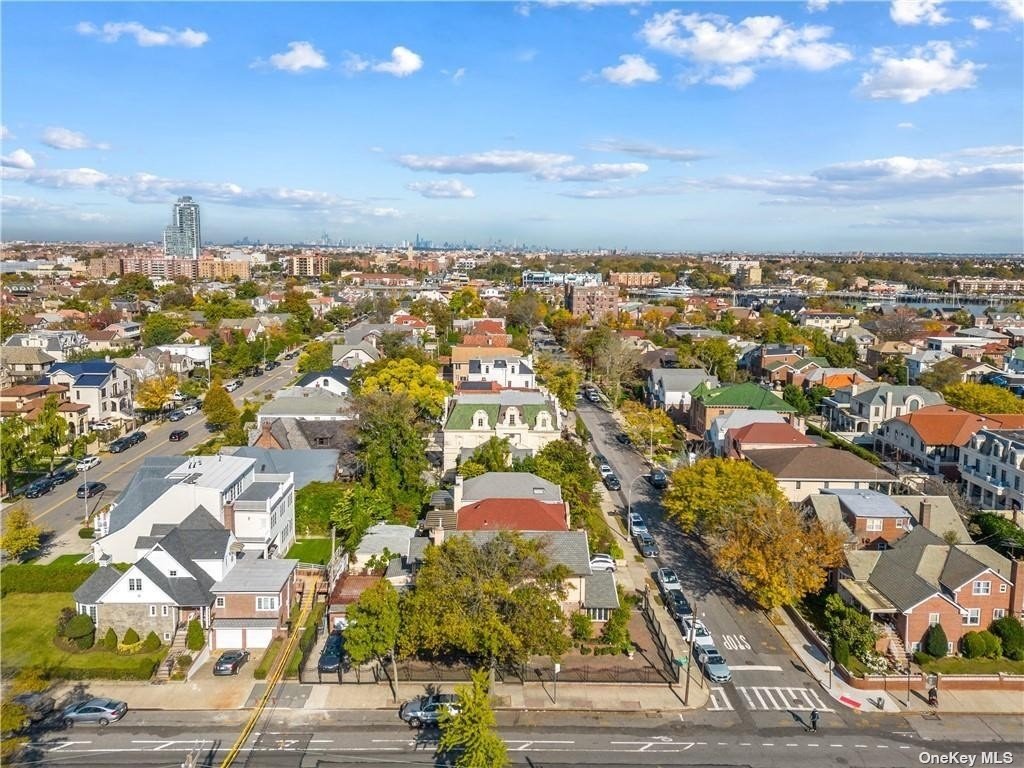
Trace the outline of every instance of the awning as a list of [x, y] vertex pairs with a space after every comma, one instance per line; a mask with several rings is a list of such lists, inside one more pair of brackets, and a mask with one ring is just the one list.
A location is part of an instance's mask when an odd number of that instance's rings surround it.
[[868, 583], [843, 578], [839, 580], [839, 587], [870, 614], [893, 614], [898, 613], [897, 608], [875, 588]]

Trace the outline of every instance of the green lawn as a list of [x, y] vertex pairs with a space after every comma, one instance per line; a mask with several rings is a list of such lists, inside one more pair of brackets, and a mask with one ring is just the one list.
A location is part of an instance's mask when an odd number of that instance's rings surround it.
[[12, 670], [27, 667], [40, 667], [44, 669], [58, 665], [75, 669], [97, 668], [134, 669], [142, 658], [161, 658], [166, 652], [165, 648], [153, 654], [127, 655], [123, 656], [104, 651], [91, 651], [80, 653], [70, 653], [57, 648], [53, 642], [56, 620], [60, 610], [65, 607], [75, 607], [71, 593], [41, 593], [37, 594], [9, 594], [0, 601], [0, 643], [3, 649], [3, 671], [5, 676]]
[[329, 562], [331, 555], [331, 538], [309, 538], [297, 540], [287, 553], [287, 559], [298, 559], [300, 562], [325, 565]]
[[74, 565], [84, 557], [86, 553], [80, 554], [67, 554], [59, 556], [45, 566], [52, 566], [56, 568], [59, 568], [63, 566]]
[[983, 675], [993, 675], [1001, 672], [1007, 674], [1020, 675], [1024, 674], [1024, 661], [1015, 661], [1004, 658], [994, 659], [985, 658], [973, 659], [968, 659], [960, 657], [947, 657], [930, 661], [922, 667], [926, 672], [946, 674]]

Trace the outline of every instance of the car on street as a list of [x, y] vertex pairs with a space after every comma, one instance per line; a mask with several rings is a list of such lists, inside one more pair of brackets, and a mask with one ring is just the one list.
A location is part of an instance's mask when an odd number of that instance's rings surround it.
[[213, 673], [216, 676], [237, 674], [242, 665], [249, 659], [250, 653], [246, 650], [231, 650], [223, 652], [214, 664]]
[[711, 646], [697, 646], [694, 650], [695, 661], [709, 679], [716, 683], [725, 683], [731, 681], [731, 671], [726, 661], [713, 645]]
[[172, 398], [173, 401], [178, 402], [185, 400], [189, 397], [185, 394], [178, 390], [173, 393]]
[[35, 480], [26, 487], [23, 494], [27, 498], [37, 498], [50, 492], [56, 485], [52, 479], [47, 477], [43, 477]]
[[599, 474], [601, 475], [602, 479], [610, 475], [615, 474], [611, 467], [607, 464], [601, 464], [598, 468]]
[[49, 477], [55, 484], [62, 484], [72, 479], [77, 476], [78, 471], [75, 467], [69, 466], [52, 473]]
[[197, 413], [199, 410], [199, 406], [192, 404], [181, 407], [181, 412], [187, 416]]
[[627, 521], [628, 533], [633, 536], [637, 531], [647, 532], [647, 525], [640, 513], [632, 512], [628, 516]]
[[590, 560], [590, 566], [592, 571], [609, 571], [614, 572], [616, 568], [615, 562], [610, 555], [607, 554], [595, 553]]
[[611, 474], [604, 476], [603, 481], [607, 489], [613, 491], [621, 490], [621, 483], [615, 474]]
[[90, 481], [79, 486], [76, 492], [76, 496], [83, 499], [92, 497], [101, 494], [107, 487], [105, 483], [97, 481]]
[[681, 590], [682, 588], [677, 575], [671, 568], [664, 567], [654, 571], [654, 579], [663, 597], [669, 592], [675, 590]]
[[689, 618], [684, 618], [680, 623], [686, 643], [692, 642], [695, 646], [710, 647], [714, 648], [715, 642], [707, 628], [701, 620], [691, 617]]
[[99, 457], [91, 455], [87, 455], [78, 461], [75, 468], [79, 471], [86, 471], [99, 465], [101, 461]]
[[593, 456], [593, 462], [595, 467], [599, 467], [608, 463], [607, 459], [602, 453], [598, 453]]
[[659, 554], [656, 541], [647, 531], [638, 530], [634, 534], [633, 539], [638, 551], [645, 557], [658, 557]]
[[621, 445], [626, 446], [632, 446], [632, 441], [630, 437], [624, 433], [619, 432], [615, 437], [616, 441]]
[[648, 480], [653, 487], [657, 489], [665, 489], [668, 485], [668, 478], [663, 469], [656, 468], [648, 475]]
[[127, 712], [128, 708], [125, 702], [104, 698], [94, 698], [71, 705], [62, 711], [61, 717], [63, 724], [68, 728], [80, 723], [96, 722], [101, 726], [105, 726], [112, 722], [122, 719]]
[[265, 364], [265, 368], [267, 371], [275, 369], [280, 366], [279, 362], [275, 360], [271, 360]]
[[142, 431], [136, 431], [126, 436], [126, 440], [128, 441], [130, 445], [135, 445], [145, 441], [147, 437], [146, 433]]
[[175, 442], [184, 440], [189, 436], [189, 432], [186, 430], [175, 430], [170, 433], [169, 437], [169, 441]]
[[224, 387], [227, 392], [232, 392], [236, 390], [242, 386], [242, 382], [238, 380], [233, 380], [226, 383]]
[[176, 410], [167, 415], [167, 420], [171, 422], [175, 422], [180, 421], [186, 418], [186, 414], [180, 410]]
[[317, 668], [319, 673], [332, 672], [336, 673], [341, 670], [345, 661], [344, 644], [342, 632], [332, 632], [328, 637], [323, 648], [319, 659]]
[[672, 618], [678, 621], [693, 615], [692, 608], [682, 590], [671, 590], [663, 596], [665, 603], [666, 609]]
[[447, 711], [458, 715], [458, 697], [453, 694], [434, 694], [413, 699], [403, 704], [399, 711], [399, 717], [412, 727], [417, 728], [427, 725], [436, 725], [442, 712]]
[[109, 444], [108, 449], [111, 453], [119, 453], [124, 451], [131, 447], [134, 443], [130, 442], [126, 437], [122, 437], [113, 441]]

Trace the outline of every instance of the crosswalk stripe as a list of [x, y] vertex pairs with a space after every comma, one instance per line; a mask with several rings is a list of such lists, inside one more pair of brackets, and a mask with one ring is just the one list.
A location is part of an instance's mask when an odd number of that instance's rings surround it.
[[736, 688], [747, 708], [753, 710], [769, 710], [782, 711], [786, 710], [801, 711], [809, 711], [815, 709], [824, 712], [830, 712], [835, 710], [825, 705], [813, 689], [786, 687], [764, 687], [760, 686], [746, 687], [738, 686]]

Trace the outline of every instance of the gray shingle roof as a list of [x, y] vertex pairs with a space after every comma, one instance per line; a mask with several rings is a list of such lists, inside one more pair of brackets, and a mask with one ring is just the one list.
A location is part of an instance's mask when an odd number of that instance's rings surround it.
[[956, 547], [949, 548], [949, 550], [939, 579], [941, 584], [950, 591], [957, 589], [986, 570], [988, 566]]
[[124, 490], [114, 501], [114, 505], [110, 512], [110, 521], [108, 533], [115, 533], [133, 520], [175, 484], [178, 480], [167, 480], [166, 475], [173, 471], [186, 459], [182, 456], [151, 456], [145, 458], [143, 464], [133, 476]]
[[278, 628], [278, 620], [274, 618], [214, 618], [212, 624], [213, 628], [221, 628], [225, 629], [236, 628]]
[[545, 502], [562, 502], [561, 487], [529, 472], [489, 472], [476, 477], [464, 480], [462, 498], [464, 502], [495, 498], [529, 498]]
[[584, 577], [584, 595], [583, 608], [595, 608], [614, 609], [619, 607], [619, 602], [613, 571], [597, 571]]
[[148, 560], [142, 559], [134, 566], [148, 578], [171, 599], [179, 606], [209, 606], [213, 598], [209, 588], [213, 580], [207, 576], [208, 583], [204, 583], [193, 577], [166, 577]]
[[[552, 563], [565, 565], [572, 575], [589, 575], [591, 571], [588, 539], [585, 531], [562, 531], [546, 532], [519, 532], [525, 539], [542, 541], [546, 552]], [[468, 536], [475, 544], [480, 545], [499, 535], [499, 531], [473, 531], [457, 534]]]
[[330, 482], [334, 480], [341, 451], [334, 449], [292, 449], [272, 450], [255, 446], [223, 448], [221, 453], [255, 459], [257, 471], [261, 473], [293, 473], [296, 491], [313, 482]]
[[304, 387], [320, 379], [327, 378], [333, 379], [347, 387], [353, 370], [335, 365], [330, 368], [322, 371], [308, 372], [295, 382], [295, 386]]
[[16, 365], [43, 364], [55, 362], [55, 358], [37, 347], [26, 347], [14, 345], [0, 347], [0, 361], [6, 364]]
[[869, 578], [869, 583], [885, 596], [892, 604], [902, 611], [909, 609], [937, 593], [937, 589], [930, 585], [896, 556], [892, 556], [892, 550], [880, 556]]
[[122, 576], [121, 572], [110, 566], [98, 568], [73, 594], [75, 601], [82, 604], [95, 604], [99, 598], [111, 588]]
[[349, 410], [351, 402], [349, 398], [320, 389], [301, 388], [301, 394], [278, 396], [262, 405], [259, 412], [264, 418], [270, 416], [308, 416], [344, 414]]
[[278, 593], [292, 575], [299, 561], [294, 559], [267, 559], [245, 558], [236, 563], [226, 576], [211, 589], [214, 594], [232, 593]]
[[690, 392], [702, 383], [709, 382], [711, 387], [716, 388], [720, 385], [717, 377], [709, 374], [702, 369], [689, 369], [655, 368], [650, 373], [652, 382], [656, 385], [660, 379], [665, 392]]
[[755, 465], [771, 473], [778, 479], [791, 480], [843, 480], [894, 481], [894, 477], [885, 470], [870, 463], [847, 451], [826, 447], [797, 447], [789, 448], [748, 450], [745, 457]]

